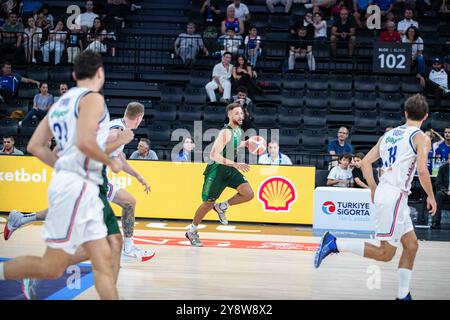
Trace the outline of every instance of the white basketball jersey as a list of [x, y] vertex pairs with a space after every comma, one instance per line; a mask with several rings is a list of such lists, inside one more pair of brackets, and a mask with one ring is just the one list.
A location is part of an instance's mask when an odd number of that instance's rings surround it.
[[405, 192], [409, 193], [416, 169], [416, 165], [417, 153], [414, 147], [413, 141], [413, 137], [417, 134], [422, 132], [419, 128], [411, 126], [402, 125], [385, 133], [381, 140], [379, 150], [383, 165], [382, 169], [383, 173], [380, 179], [380, 184], [386, 184], [400, 189]]
[[[91, 181], [97, 184], [103, 184], [102, 171], [103, 164], [88, 158], [77, 148], [76, 144], [78, 113], [78, 105], [81, 98], [92, 91], [86, 88], [74, 87], [65, 93], [52, 107], [48, 113], [48, 117], [49, 125], [59, 149], [58, 156], [59, 157], [55, 164], [55, 171], [61, 170], [75, 172], [83, 178]], [[105, 104], [103, 116], [98, 125], [97, 138], [98, 145], [104, 150], [109, 131], [109, 113]]]
[[[121, 119], [115, 119], [110, 121], [109, 124], [109, 130], [117, 129], [120, 130], [125, 130], [126, 128], [125, 122], [123, 118], [119, 118]], [[111, 156], [115, 156], [114, 157], [118, 156], [118, 154], [122, 153], [124, 148], [124, 145], [122, 145], [119, 147], [111, 153]]]

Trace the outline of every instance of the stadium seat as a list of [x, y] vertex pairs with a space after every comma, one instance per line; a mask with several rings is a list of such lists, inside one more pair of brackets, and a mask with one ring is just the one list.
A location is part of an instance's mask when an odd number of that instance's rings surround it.
[[378, 116], [376, 110], [355, 110], [354, 126], [352, 128], [354, 133], [372, 134], [376, 134], [378, 131]]
[[226, 118], [225, 105], [220, 105], [212, 103], [210, 103], [206, 105], [205, 104], [203, 113], [204, 115], [204, 121], [207, 123], [213, 124], [213, 128], [214, 127], [220, 128], [216, 126], [219, 125], [221, 128], [221, 125], [225, 123]]
[[353, 79], [351, 75], [330, 75], [329, 77], [330, 89], [333, 91], [351, 91], [353, 86]]
[[377, 79], [377, 87], [380, 92], [390, 92], [395, 93], [400, 92], [400, 86], [401, 80], [400, 82], [400, 77], [394, 76], [378, 76]]
[[356, 91], [365, 91], [374, 92], [376, 89], [376, 82], [377, 78], [374, 76], [361, 75], [359, 76], [355, 76], [354, 79], [354, 87]]
[[283, 82], [283, 88], [286, 89], [304, 90], [306, 86], [306, 79], [305, 75], [301, 75], [288, 73], [283, 75], [282, 84]]
[[17, 121], [9, 120], [0, 120], [0, 136], [4, 136], [9, 135], [13, 136], [17, 135], [18, 131], [18, 126]]
[[309, 75], [306, 82], [306, 86], [308, 90], [327, 90], [329, 86], [328, 81], [328, 75], [314, 74], [310, 75]]
[[380, 93], [379, 96], [378, 100], [379, 104], [379, 109], [382, 111], [394, 111], [394, 112], [403, 110], [402, 109], [402, 107], [403, 99], [401, 95], [397, 93]]
[[187, 85], [184, 91], [184, 102], [187, 104], [205, 104], [206, 102], [206, 92], [204, 88], [198, 87], [194, 87], [190, 85]]
[[179, 107], [178, 114], [178, 119], [182, 121], [201, 121], [202, 119], [202, 105], [204, 104], [184, 104]]
[[315, 108], [324, 110], [327, 109], [328, 105], [328, 96], [326, 92], [320, 91], [307, 91], [304, 99], [306, 107], [311, 108]]
[[279, 134], [279, 144], [280, 146], [284, 146], [290, 148], [300, 148], [300, 132], [299, 130], [291, 129], [280, 129]]
[[178, 105], [181, 104], [182, 98], [183, 98], [184, 84], [180, 83], [166, 83], [160, 86], [161, 94], [161, 102], [169, 103], [173, 103]]
[[254, 121], [257, 127], [265, 126], [272, 127], [276, 125], [277, 115], [277, 108], [275, 107], [268, 106], [268, 104], [262, 103], [255, 105], [253, 113]]
[[175, 121], [177, 116], [177, 107], [175, 104], [171, 103], [163, 102], [159, 102], [161, 103], [156, 104], [154, 109], [152, 113], [153, 115], [153, 121]]
[[301, 125], [302, 120], [301, 109], [300, 109], [295, 106], [286, 106], [284, 105], [278, 108], [278, 119], [280, 127], [284, 128], [287, 127], [300, 127]]
[[151, 141], [155, 144], [160, 145], [166, 145], [170, 144], [171, 132], [170, 124], [159, 121], [155, 123], [148, 126], [148, 136]]
[[29, 78], [42, 82], [47, 82], [49, 78], [49, 71], [47, 67], [35, 66], [31, 67], [30, 66], [27, 70], [26, 77]]
[[431, 114], [431, 128], [433, 128], [433, 129], [441, 134], [443, 133], [444, 129], [450, 125], [450, 113], [436, 112], [435, 112]]
[[342, 113], [349, 113], [353, 111], [352, 98], [352, 93], [350, 92], [331, 92], [329, 98], [329, 111], [331, 112]]
[[355, 110], [377, 110], [378, 107], [377, 104], [378, 95], [374, 92], [355, 92], [354, 101]]
[[423, 91], [421, 86], [420, 85], [419, 80], [414, 77], [403, 77], [401, 82], [402, 92], [405, 93], [411, 93], [415, 94], [416, 93], [420, 93]]
[[306, 108], [304, 111], [303, 118], [303, 122], [304, 128], [314, 129], [321, 128], [323, 128], [322, 129], [326, 127], [327, 116], [327, 112], [325, 109], [321, 109], [313, 108], [312, 109]]
[[386, 127], [392, 126], [390, 127], [395, 127], [401, 125], [405, 120], [402, 112], [388, 112], [382, 111], [381, 110], [379, 119], [380, 119], [380, 127], [383, 131]]
[[313, 152], [325, 152], [327, 148], [325, 135], [321, 132], [316, 130], [310, 130], [304, 129], [302, 133], [302, 151]]

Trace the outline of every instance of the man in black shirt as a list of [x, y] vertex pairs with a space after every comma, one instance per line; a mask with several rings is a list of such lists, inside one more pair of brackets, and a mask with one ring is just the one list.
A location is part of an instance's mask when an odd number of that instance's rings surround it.
[[337, 53], [337, 41], [344, 42], [348, 43], [349, 56], [353, 56], [354, 49], [356, 41], [355, 30], [355, 24], [353, 20], [349, 16], [349, 10], [345, 7], [340, 10], [340, 15], [339, 19], [335, 20], [335, 21], [332, 27], [330, 40], [331, 44], [331, 48], [333, 57], [336, 57]]
[[361, 168], [361, 162], [364, 158], [364, 154], [362, 153], [355, 153], [352, 160], [353, 169], [352, 174], [353, 174], [354, 186], [356, 188], [365, 188], [365, 189], [369, 188], [365, 179], [364, 178]]
[[291, 36], [291, 40], [289, 44], [289, 50], [288, 69], [293, 70], [295, 66], [295, 60], [300, 57], [307, 57], [308, 66], [310, 71], [314, 71], [316, 67], [315, 65], [315, 61], [314, 57], [312, 53], [312, 43], [311, 39], [307, 36], [307, 32], [306, 27], [302, 26], [298, 30], [297, 34]]
[[450, 180], [449, 167], [450, 159], [450, 155], [449, 153], [447, 162], [439, 168], [438, 174], [435, 182], [436, 196], [437, 208], [436, 213], [433, 217], [432, 224], [431, 228], [434, 229], [439, 228], [441, 224], [441, 217], [442, 207], [444, 203], [450, 204], [450, 190], [449, 186]]

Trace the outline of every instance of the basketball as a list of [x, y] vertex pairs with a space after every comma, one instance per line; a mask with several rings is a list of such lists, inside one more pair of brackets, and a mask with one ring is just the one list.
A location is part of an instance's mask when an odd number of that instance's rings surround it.
[[259, 136], [252, 136], [246, 141], [248, 142], [247, 147], [250, 153], [257, 155], [261, 155], [265, 153], [266, 152], [267, 144], [266, 140], [263, 137]]

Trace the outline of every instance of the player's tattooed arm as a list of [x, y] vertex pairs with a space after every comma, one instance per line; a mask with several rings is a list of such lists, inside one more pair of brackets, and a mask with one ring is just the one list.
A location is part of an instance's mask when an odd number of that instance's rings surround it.
[[124, 235], [124, 236], [128, 238], [133, 236], [134, 230], [135, 216], [134, 212], [135, 208], [132, 204], [127, 203], [123, 206], [122, 215], [122, 224]]

